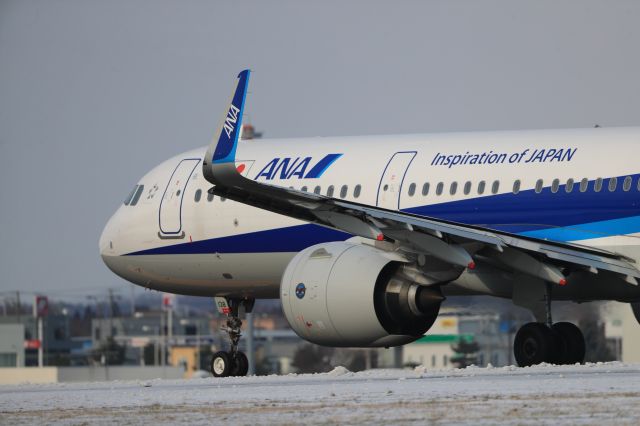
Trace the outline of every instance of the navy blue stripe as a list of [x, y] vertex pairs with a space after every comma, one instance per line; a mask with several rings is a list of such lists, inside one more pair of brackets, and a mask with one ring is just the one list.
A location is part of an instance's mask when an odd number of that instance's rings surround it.
[[[456, 222], [487, 227], [515, 233], [630, 217], [640, 215], [640, 193], [637, 188], [638, 175], [632, 175], [632, 188], [628, 191], [623, 191], [623, 183], [625, 176], [618, 177], [616, 190], [611, 193], [608, 189], [609, 179], [604, 179], [601, 192], [594, 192], [594, 181], [590, 181], [586, 192], [579, 192], [579, 181], [574, 184], [572, 192], [566, 193], [566, 185], [560, 185], [558, 192], [553, 194], [550, 187], [545, 187], [539, 194], [533, 190], [525, 190], [517, 194], [509, 193], [410, 208], [404, 211], [423, 216], [430, 216]], [[488, 190], [493, 182], [487, 182]], [[430, 194], [430, 200], [436, 197]]]
[[311, 224], [294, 226], [212, 239], [184, 243], [134, 252], [128, 255], [192, 254], [213, 253], [252, 253], [275, 252], [298, 252], [310, 246], [324, 242], [344, 240], [349, 238], [350, 234]]
[[[593, 230], [604, 236], [612, 234], [604, 231], [610, 226], [617, 232], [624, 234], [639, 232], [640, 221], [630, 219], [625, 222], [625, 229], [620, 228], [618, 219], [640, 216], [640, 193], [637, 188], [639, 175], [634, 175], [630, 191], [623, 191], [624, 176], [618, 178], [617, 189], [611, 193], [608, 189], [609, 180], [605, 178], [601, 192], [594, 191], [594, 181], [589, 181], [588, 190], [583, 193], [579, 191], [579, 182], [575, 182], [572, 193], [566, 193], [565, 185], [560, 185], [557, 193], [553, 194], [548, 186], [539, 195], [533, 190], [525, 190], [516, 195], [511, 193], [410, 208], [407, 212], [456, 222], [482, 226], [514, 233], [520, 233], [571, 226], [583, 225], [583, 233], [591, 229], [590, 222], [602, 222]], [[311, 224], [275, 229], [168, 246], [135, 252], [128, 255], [227, 253], [297, 252], [312, 245], [330, 241], [338, 241], [348, 239], [350, 234]], [[609, 225], [604, 221], [613, 221]]]

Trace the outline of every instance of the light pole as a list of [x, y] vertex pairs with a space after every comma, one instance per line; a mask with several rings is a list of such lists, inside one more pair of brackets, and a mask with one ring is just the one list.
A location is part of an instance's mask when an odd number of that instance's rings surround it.
[[255, 375], [255, 363], [254, 330], [254, 320], [253, 313], [246, 313], [246, 320], [248, 325], [247, 342], [248, 373], [247, 371], [247, 375]]

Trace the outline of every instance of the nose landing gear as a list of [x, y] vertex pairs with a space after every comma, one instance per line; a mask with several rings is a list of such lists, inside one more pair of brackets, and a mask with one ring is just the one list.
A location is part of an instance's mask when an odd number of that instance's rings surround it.
[[249, 366], [247, 356], [242, 352], [238, 350], [238, 345], [241, 335], [242, 320], [239, 317], [239, 309], [242, 304], [246, 313], [250, 313], [256, 300], [252, 299], [241, 299], [216, 297], [215, 300], [218, 311], [228, 316], [225, 326], [221, 329], [227, 332], [229, 336], [231, 347], [229, 351], [221, 351], [217, 352], [213, 355], [210, 368], [212, 373], [215, 377], [246, 376]]

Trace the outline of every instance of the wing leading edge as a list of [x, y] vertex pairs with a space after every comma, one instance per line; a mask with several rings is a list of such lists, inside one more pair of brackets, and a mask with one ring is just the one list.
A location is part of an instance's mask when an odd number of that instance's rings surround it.
[[203, 167], [203, 173], [206, 179], [215, 186], [210, 189], [211, 193], [238, 202], [269, 211], [370, 239], [391, 241], [398, 244], [400, 248], [429, 255], [459, 267], [475, 268], [474, 255], [481, 249], [492, 249], [493, 257], [509, 268], [560, 285], [566, 284], [564, 269], [586, 269], [593, 273], [604, 270], [622, 275], [630, 284], [637, 285], [640, 272], [633, 264], [632, 260], [618, 254], [594, 248], [527, 237], [500, 231], [401, 212], [257, 182], [242, 176], [235, 168], [235, 154], [239, 138], [250, 71], [246, 70], [238, 75], [239, 80], [218, 139], [213, 141], [207, 152]]

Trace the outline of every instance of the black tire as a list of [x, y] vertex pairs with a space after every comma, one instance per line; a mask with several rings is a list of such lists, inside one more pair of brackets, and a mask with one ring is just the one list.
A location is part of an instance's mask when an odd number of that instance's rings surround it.
[[550, 331], [553, 339], [553, 353], [551, 358], [550, 363], [557, 365], [567, 364], [570, 357], [570, 350], [568, 341], [564, 337], [564, 335], [552, 327]]
[[583, 363], [586, 349], [584, 337], [580, 329], [574, 324], [567, 322], [560, 322], [552, 325], [553, 330], [562, 337], [563, 340], [567, 349], [564, 359], [564, 364], [568, 364]]
[[231, 373], [235, 367], [235, 364], [229, 353], [223, 351], [219, 351], [214, 354], [212, 358], [210, 367], [212, 373], [214, 377], [227, 377], [231, 375]]
[[237, 351], [234, 357], [234, 367], [231, 372], [231, 376], [246, 376], [248, 372], [248, 359], [246, 355], [242, 352]]
[[520, 367], [530, 366], [544, 362], [551, 363], [555, 361], [556, 353], [556, 340], [551, 330], [545, 325], [541, 323], [527, 323], [519, 329], [515, 337], [514, 344], [514, 353], [516, 361]]

